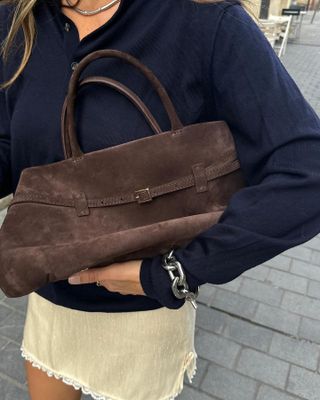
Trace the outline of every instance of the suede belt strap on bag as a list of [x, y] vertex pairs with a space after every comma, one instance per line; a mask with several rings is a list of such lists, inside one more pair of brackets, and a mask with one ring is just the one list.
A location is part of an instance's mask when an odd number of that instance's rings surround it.
[[[197, 192], [203, 192], [202, 186], [197, 184], [199, 182], [206, 182], [212, 180], [229, 173], [239, 168], [239, 161], [235, 158], [227, 161], [218, 165], [212, 165], [205, 168], [202, 163], [196, 164], [192, 174], [186, 176], [167, 183], [149, 188], [141, 188], [129, 193], [125, 193], [120, 195], [110, 196], [100, 199], [86, 199], [84, 193], [82, 192], [72, 198], [63, 198], [59, 196], [55, 196], [36, 193], [18, 193], [9, 205], [9, 207], [16, 203], [28, 202], [41, 203], [51, 205], [80, 208], [80, 201], [85, 202], [84, 209], [89, 208], [103, 207], [134, 202], [143, 203], [150, 201], [155, 197], [194, 186], [196, 186]], [[87, 212], [80, 211], [79, 215], [87, 215]]]

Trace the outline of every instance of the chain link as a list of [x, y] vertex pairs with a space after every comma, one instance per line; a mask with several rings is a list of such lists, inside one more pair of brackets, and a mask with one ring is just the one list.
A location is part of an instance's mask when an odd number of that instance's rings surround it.
[[[184, 298], [188, 301], [190, 301], [194, 308], [197, 309], [196, 299], [198, 295], [199, 287], [198, 285], [195, 292], [190, 291], [188, 284], [186, 280], [186, 276], [180, 262], [177, 260], [173, 254], [173, 249], [170, 252], [163, 255], [162, 262], [162, 267], [167, 271], [172, 282], [172, 285], [171, 285], [173, 293], [176, 297], [180, 299]], [[179, 285], [183, 288], [178, 288]]]

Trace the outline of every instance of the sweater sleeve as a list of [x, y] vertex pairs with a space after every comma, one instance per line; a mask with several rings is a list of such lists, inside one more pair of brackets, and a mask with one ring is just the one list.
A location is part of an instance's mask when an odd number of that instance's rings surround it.
[[[193, 239], [186, 247], [177, 249], [175, 255], [182, 265], [191, 289], [204, 283], [223, 284], [233, 280], [245, 271], [262, 263], [290, 248], [306, 242], [320, 232], [320, 119], [300, 91], [254, 20], [240, 4], [234, 4], [224, 9], [217, 32], [212, 44], [211, 63], [208, 69], [208, 85], [210, 92], [207, 102], [210, 115], [226, 121], [233, 134], [240, 164], [248, 185], [234, 193], [217, 223]], [[161, 266], [161, 255], [143, 260], [140, 272], [141, 285], [147, 295], [156, 299], [165, 307], [180, 308], [185, 300], [176, 299], [171, 290], [171, 283], [166, 271]]]
[[[0, 89], [0, 198], [4, 197], [11, 193], [12, 193], [11, 172], [10, 130], [10, 125], [6, 107], [5, 93], [5, 89]], [[0, 61], [0, 80], [3, 84], [2, 61]]]

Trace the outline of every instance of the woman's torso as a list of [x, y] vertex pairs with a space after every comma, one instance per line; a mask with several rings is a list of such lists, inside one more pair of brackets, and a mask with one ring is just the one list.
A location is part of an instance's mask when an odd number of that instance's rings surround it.
[[[204, 5], [187, 0], [123, 0], [114, 14], [106, 23], [87, 35], [79, 43], [79, 35], [76, 26], [70, 18], [60, 12], [58, 0], [40, 0], [36, 7], [35, 14], [38, 33], [35, 46], [27, 66], [22, 75], [6, 95], [8, 116], [10, 123], [11, 147], [12, 191], [16, 189], [21, 171], [27, 167], [52, 163], [63, 159], [60, 124], [61, 110], [74, 64], [92, 51], [109, 48], [118, 49], [132, 54], [152, 70], [167, 90], [181, 120], [184, 125], [217, 118], [209, 98], [207, 84], [211, 49], [217, 24], [225, 3]], [[85, 153], [112, 146], [153, 134], [142, 115], [127, 99], [112, 89], [96, 85], [86, 85], [79, 93], [76, 105], [77, 132], [80, 145]], [[161, 306], [157, 301], [145, 296], [121, 295], [94, 284], [71, 285], [66, 281], [58, 281], [37, 289], [37, 293], [58, 304], [77, 309], [91, 311], [109, 311], [114, 312], [157, 308]], [[104, 59], [93, 62], [82, 75], [103, 75], [118, 80], [138, 94], [152, 112], [163, 131], [170, 130], [169, 121], [160, 101], [150, 84], [143, 75], [132, 66], [118, 59]], [[4, 69], [4, 78], [8, 79], [17, 65], [17, 54]], [[5, 11], [1, 9], [1, 18], [5, 18]]]

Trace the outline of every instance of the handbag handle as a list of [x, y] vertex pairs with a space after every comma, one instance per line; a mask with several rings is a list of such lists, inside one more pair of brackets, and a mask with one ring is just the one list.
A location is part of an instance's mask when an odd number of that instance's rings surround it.
[[[157, 134], [162, 132], [160, 127], [152, 114], [148, 108], [143, 102], [140, 97], [123, 84], [117, 81], [110, 78], [98, 76], [93, 76], [80, 80], [79, 87], [91, 83], [97, 83], [106, 85], [115, 89], [127, 97], [141, 112], [150, 126], [153, 131]], [[62, 141], [64, 154], [65, 159], [72, 157], [71, 148], [67, 132], [66, 125], [67, 101], [67, 96], [64, 101], [62, 109], [61, 126]]]
[[67, 96], [67, 108], [65, 125], [67, 130], [68, 141], [72, 157], [79, 157], [83, 155], [78, 142], [75, 129], [75, 122], [74, 118], [75, 110], [75, 103], [79, 78], [81, 73], [89, 63], [97, 59], [107, 57], [114, 57], [119, 58], [133, 65], [142, 72], [152, 85], [158, 94], [163, 105], [168, 115], [171, 125], [171, 130], [177, 130], [183, 128], [183, 126], [169, 97], [167, 92], [158, 79], [148, 67], [140, 62], [137, 58], [125, 52], [114, 49], [102, 49], [90, 53], [79, 62], [72, 74], [69, 83]]

